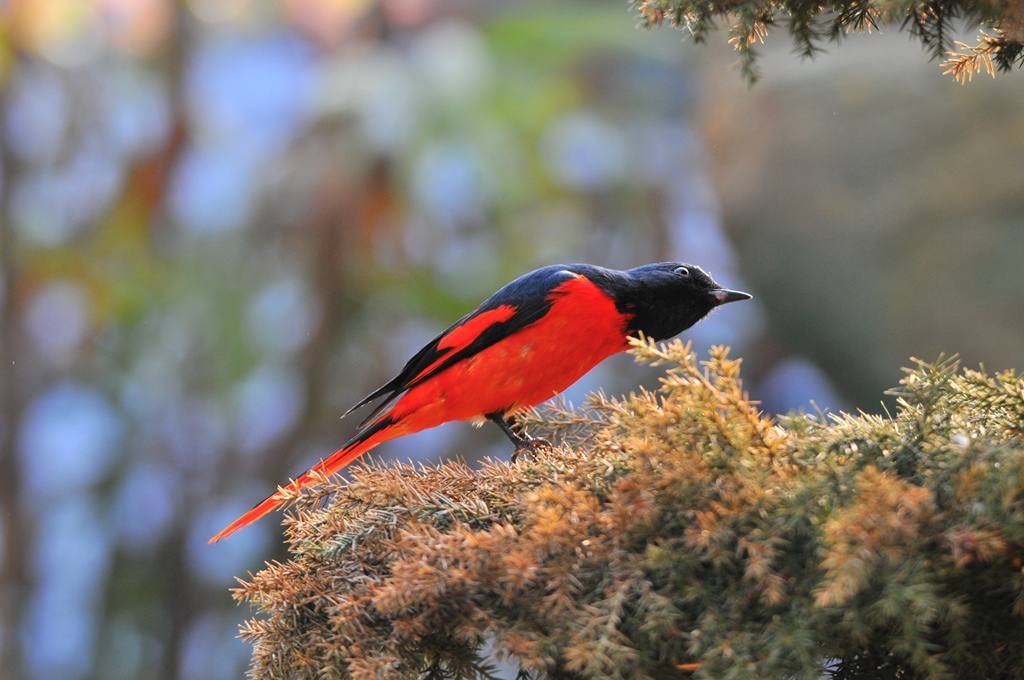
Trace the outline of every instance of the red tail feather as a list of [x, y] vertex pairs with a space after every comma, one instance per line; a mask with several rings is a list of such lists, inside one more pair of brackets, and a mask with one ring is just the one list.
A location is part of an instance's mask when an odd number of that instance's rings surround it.
[[[288, 490], [301, 489], [315, 482], [315, 472], [329, 476], [337, 473], [361, 455], [383, 442], [405, 433], [406, 429], [397, 427], [386, 417], [350, 441], [347, 445], [316, 465], [284, 488]], [[214, 543], [251, 524], [279, 506], [283, 501], [280, 490], [244, 514], [208, 541]]]

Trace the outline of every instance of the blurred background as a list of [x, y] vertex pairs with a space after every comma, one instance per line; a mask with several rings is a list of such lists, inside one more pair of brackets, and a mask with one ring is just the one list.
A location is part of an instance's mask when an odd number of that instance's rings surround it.
[[[337, 420], [353, 402], [391, 377], [418, 347], [506, 282], [539, 265], [578, 260], [621, 268], [667, 259], [699, 263], [725, 285], [750, 291], [756, 301], [728, 307], [685, 335], [701, 350], [722, 342], [743, 358], [746, 384], [769, 414], [801, 409], [882, 411], [883, 391], [897, 383], [911, 356], [933, 361], [942, 351], [994, 370], [1024, 366], [1024, 94], [1019, 73], [958, 86], [904, 34], [859, 36], [808, 63], [793, 55], [782, 28], [764, 46], [761, 83], [747, 87], [724, 40], [698, 48], [670, 29], [642, 31], [621, 0], [502, 3], [485, 0], [4, 0], [0, 13], [0, 678], [198, 680], [243, 677], [250, 649], [234, 636], [248, 613], [229, 598], [235, 578], [283, 556], [278, 514], [213, 547], [205, 541], [233, 518], [349, 439], [359, 418]], [[511, 449], [498, 430], [455, 423], [380, 447], [381, 459], [508, 457]], [[621, 357], [609, 360], [569, 391], [573, 403], [599, 387], [613, 394], [657, 383], [658, 372]]]

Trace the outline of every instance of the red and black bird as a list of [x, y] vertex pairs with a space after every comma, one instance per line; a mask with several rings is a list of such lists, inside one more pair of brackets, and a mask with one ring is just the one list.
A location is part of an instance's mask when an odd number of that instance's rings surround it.
[[[520, 451], [533, 448], [534, 440], [515, 434], [507, 419], [519, 411], [533, 407], [568, 388], [604, 358], [629, 348], [628, 339], [641, 333], [655, 340], [670, 338], [697, 323], [719, 305], [751, 298], [749, 294], [723, 288], [698, 266], [680, 263], [657, 263], [622, 271], [585, 264], [552, 265], [530, 272], [501, 288], [472, 312], [450, 326], [414, 355], [397, 376], [367, 396], [345, 414], [383, 397], [361, 426], [361, 431], [342, 448], [286, 486], [291, 491], [313, 483], [314, 473], [333, 474], [382, 442], [453, 421], [486, 419], [498, 425]], [[282, 503], [279, 490], [212, 538], [213, 543], [252, 523]]]

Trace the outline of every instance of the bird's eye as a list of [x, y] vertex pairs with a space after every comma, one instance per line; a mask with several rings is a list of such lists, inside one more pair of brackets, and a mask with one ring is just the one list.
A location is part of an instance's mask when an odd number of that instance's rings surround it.
[[684, 278], [690, 277], [690, 270], [686, 267], [681, 266], [675, 269], [674, 273]]

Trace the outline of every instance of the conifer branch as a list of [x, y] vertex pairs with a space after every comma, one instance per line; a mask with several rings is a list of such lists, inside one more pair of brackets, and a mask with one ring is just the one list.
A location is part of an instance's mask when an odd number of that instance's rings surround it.
[[524, 422], [544, 436], [564, 438], [557, 450], [515, 463], [490, 462], [477, 471], [458, 461], [435, 466], [358, 466], [351, 482], [295, 495], [287, 530], [292, 557], [244, 580], [234, 595], [258, 610], [242, 633], [254, 646], [252, 678], [490, 678], [499, 659], [512, 660], [523, 678], [720, 678], [821, 677], [871, 679], [971, 677], [1018, 678], [1024, 673], [1024, 378], [1017, 374], [962, 370], [955, 359], [916, 363], [900, 381], [896, 415], [764, 416], [742, 388], [739, 363], [720, 347], [699, 363], [686, 345], [639, 340], [632, 351], [639, 360], [666, 368], [660, 389], [613, 400], [598, 394], [581, 411], [555, 406], [527, 416]]
[[[631, 6], [639, 13], [641, 26], [649, 28], [665, 24], [682, 29], [698, 43], [703, 42], [718, 20], [728, 23], [728, 41], [738, 53], [741, 72], [750, 83], [758, 78], [756, 46], [764, 42], [770, 30], [778, 23], [785, 23], [798, 55], [811, 58], [828, 42], [837, 43], [851, 32], [871, 32], [884, 26], [897, 25], [919, 41], [933, 58], [948, 57], [943, 64], [959, 83], [969, 81], [974, 73], [984, 70], [990, 74], [1024, 66], [1024, 0], [1006, 0], [1002, 2], [976, 2], [969, 0], [836, 0], [823, 3], [804, 0], [630, 0]], [[988, 28], [980, 31], [977, 43], [973, 46], [951, 39], [954, 27], [978, 25]], [[953, 51], [954, 46], [964, 51]]]

